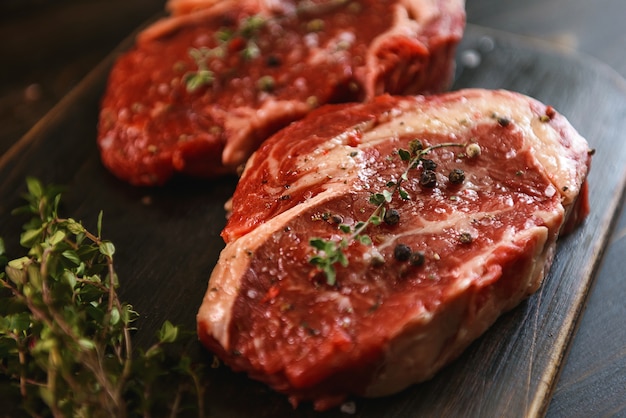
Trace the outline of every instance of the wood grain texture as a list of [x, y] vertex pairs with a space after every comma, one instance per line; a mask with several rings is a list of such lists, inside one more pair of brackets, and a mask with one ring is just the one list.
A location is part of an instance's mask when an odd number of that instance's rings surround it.
[[530, 0], [518, 1], [496, 0], [466, 0], [467, 17], [469, 22], [513, 33], [544, 39], [566, 48], [578, 50], [609, 64], [623, 76], [626, 76], [626, 55], [623, 47], [626, 42], [626, 33], [623, 22], [626, 11], [626, 3], [622, 0], [602, 0], [588, 1], [566, 0]]
[[0, 0], [0, 55], [2, 63], [0, 67], [0, 155], [4, 152], [23, 135], [42, 117], [112, 50], [136, 28], [163, 11], [165, 0]]
[[[626, 214], [622, 203], [621, 215], [615, 225], [593, 287], [588, 299], [585, 311], [571, 345], [571, 349], [560, 377], [548, 410], [547, 416], [551, 418], [594, 417], [626, 417], [626, 329], [624, 325], [626, 312], [626, 292], [624, 264], [626, 252]], [[617, 133], [620, 138], [624, 138], [624, 133]]]
[[[470, 25], [459, 53], [458, 79], [453, 88], [470, 87], [503, 88], [523, 92], [556, 107], [597, 149], [590, 178], [592, 213], [583, 226], [562, 240], [552, 269], [539, 293], [502, 318], [457, 360], [431, 380], [384, 399], [356, 400], [356, 417], [470, 416], [539, 416], [545, 413], [569, 343], [604, 250], [624, 188], [626, 149], [618, 145], [626, 128], [626, 85], [613, 71], [590, 59], [554, 50], [536, 42]], [[193, 329], [196, 310], [203, 296], [211, 270], [223, 245], [218, 235], [224, 224], [223, 204], [234, 188], [235, 179], [229, 178], [209, 182], [180, 180], [161, 189], [137, 189], [115, 180], [100, 164], [95, 143], [98, 106], [111, 60], [107, 60], [86, 79], [13, 148], [0, 159], [0, 236], [4, 237], [10, 253], [18, 254], [16, 245], [22, 219], [9, 216], [10, 210], [19, 205], [26, 174], [69, 186], [61, 211], [94, 226], [99, 209], [104, 209], [104, 236], [116, 242], [118, 270], [122, 284], [122, 294], [142, 315], [135, 341], [145, 344], [165, 317]], [[269, 417], [346, 417], [338, 410], [318, 415], [306, 404], [294, 412], [283, 396], [222, 367], [213, 371], [206, 385], [210, 416]], [[209, 356], [198, 347], [198, 355]]]

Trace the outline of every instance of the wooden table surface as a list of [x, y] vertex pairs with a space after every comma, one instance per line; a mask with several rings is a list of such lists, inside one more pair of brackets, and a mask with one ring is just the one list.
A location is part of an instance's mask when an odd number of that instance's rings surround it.
[[[92, 68], [122, 40], [136, 28], [163, 10], [164, 0], [1, 0], [0, 5], [0, 122], [0, 153], [4, 153], [26, 132]], [[626, 416], [626, 211], [622, 208], [606, 250], [585, 310], [547, 413], [547, 417], [581, 417]], [[563, 48], [577, 51], [609, 65], [622, 76], [626, 78], [626, 0], [467, 0], [467, 22], [549, 41]]]

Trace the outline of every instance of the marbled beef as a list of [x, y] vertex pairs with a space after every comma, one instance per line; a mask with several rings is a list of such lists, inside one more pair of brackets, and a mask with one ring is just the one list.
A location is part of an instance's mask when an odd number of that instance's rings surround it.
[[[458, 355], [503, 313], [537, 290], [551, 265], [558, 235], [582, 221], [588, 211], [585, 180], [592, 157], [587, 143], [556, 110], [517, 93], [476, 89], [431, 96], [402, 97], [380, 96], [367, 104], [330, 105], [317, 110], [273, 136], [250, 158], [232, 200], [232, 213], [222, 235], [227, 244], [210, 279], [206, 295], [197, 317], [199, 339], [235, 370], [244, 371], [290, 397], [291, 402], [313, 401], [318, 409], [332, 407], [349, 395], [378, 396], [390, 394], [429, 378]], [[314, 259], [327, 256], [311, 242], [336, 243], [347, 260], [332, 265], [337, 275], [333, 281]], [[358, 240], [351, 236], [359, 222], [367, 222], [382, 199], [387, 216], [379, 223], [371, 221]]]
[[384, 92], [410, 94], [441, 91], [451, 83], [455, 48], [462, 36], [465, 22], [464, 0], [318, 0], [314, 1], [278, 0], [173, 0], [168, 4], [173, 16], [157, 22], [140, 34], [133, 49], [119, 57], [111, 72], [100, 115], [98, 143], [104, 165], [119, 178], [138, 185], [156, 185], [164, 183], [176, 173], [207, 177], [235, 171], [269, 135], [324, 103], [366, 100]]

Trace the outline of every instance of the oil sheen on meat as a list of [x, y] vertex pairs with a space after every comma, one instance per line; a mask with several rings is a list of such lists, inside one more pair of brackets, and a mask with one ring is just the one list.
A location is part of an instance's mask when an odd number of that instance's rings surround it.
[[[177, 174], [201, 177], [212, 177], [234, 172], [268, 136], [322, 104], [366, 100], [383, 93], [410, 94], [444, 91], [451, 84], [455, 49], [463, 34], [465, 13], [463, 0], [370, 0], [348, 1], [327, 0], [307, 1], [285, 0], [174, 0], [167, 4], [173, 15], [155, 23], [138, 35], [135, 47], [120, 56], [111, 71], [100, 114], [98, 144], [103, 164], [116, 176], [135, 185], [161, 185]], [[205, 80], [195, 83], [190, 90], [189, 80]], [[205, 78], [192, 78], [203, 73]]]
[[[500, 316], [538, 289], [552, 261], [558, 236], [580, 223], [588, 212], [586, 177], [592, 157], [587, 143], [561, 114], [534, 99], [511, 92], [472, 89], [432, 96], [378, 97], [366, 104], [335, 105], [320, 108], [267, 140], [248, 162], [232, 200], [232, 213], [222, 235], [226, 244], [209, 282], [207, 292], [197, 317], [199, 339], [235, 370], [245, 372], [288, 396], [293, 405], [310, 400], [320, 411], [337, 405], [350, 396], [385, 396], [430, 378], [459, 354]], [[474, 144], [472, 156], [462, 147], [452, 145], [434, 149], [425, 156], [436, 163], [436, 186], [420, 184], [421, 165], [411, 170], [402, 185], [406, 200], [395, 194], [385, 208], [397, 211], [398, 222], [367, 226], [371, 244], [349, 239], [340, 224], [352, 228], [369, 217], [376, 207], [369, 199], [399, 181], [407, 163], [398, 154], [417, 139], [426, 147], [442, 144]], [[320, 252], [309, 244], [312, 237], [335, 242], [346, 239], [347, 266], [336, 263], [336, 283], [328, 284], [326, 275], [309, 261]], [[394, 253], [399, 244], [424, 257], [421, 263], [407, 261]], [[462, 170], [466, 178], [459, 184], [449, 181], [448, 172]]]

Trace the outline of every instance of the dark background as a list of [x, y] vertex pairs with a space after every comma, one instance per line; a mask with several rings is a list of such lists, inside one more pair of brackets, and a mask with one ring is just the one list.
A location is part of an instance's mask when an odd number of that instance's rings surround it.
[[[0, 0], [0, 155], [5, 152], [84, 77], [89, 71], [137, 28], [163, 11], [164, 0]], [[548, 412], [549, 417], [626, 416], [626, 325], [626, 280], [624, 256], [626, 252], [626, 216], [623, 210], [616, 225], [567, 360]], [[562, 48], [575, 51], [607, 64], [622, 75], [626, 75], [626, 0], [467, 0], [467, 22], [545, 40]]]

